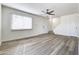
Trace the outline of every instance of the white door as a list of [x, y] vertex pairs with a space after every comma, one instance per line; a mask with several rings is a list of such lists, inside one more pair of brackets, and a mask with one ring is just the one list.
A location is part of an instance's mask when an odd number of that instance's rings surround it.
[[75, 28], [76, 36], [79, 37], [79, 16], [77, 15], [75, 23]]

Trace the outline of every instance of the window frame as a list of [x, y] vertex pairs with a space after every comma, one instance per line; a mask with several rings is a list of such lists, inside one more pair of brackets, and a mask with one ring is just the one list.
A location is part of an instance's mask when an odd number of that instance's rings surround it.
[[[32, 30], [33, 26], [32, 19], [33, 18], [28, 16], [16, 14], [12, 14], [11, 17], [11, 30], [15, 31], [18, 30], [16, 31], [23, 30]], [[15, 29], [12, 29], [13, 21], [12, 23], [13, 19], [13, 15], [17, 15], [22, 17], [26, 17], [31, 18], [31, 28], [25, 28], [27, 29], [23, 28], [19, 29], [20, 28]]]

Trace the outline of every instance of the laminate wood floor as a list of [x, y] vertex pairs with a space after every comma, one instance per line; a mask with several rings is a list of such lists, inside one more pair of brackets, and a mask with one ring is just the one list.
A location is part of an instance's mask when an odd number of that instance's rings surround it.
[[78, 38], [74, 37], [63, 36], [59, 35], [49, 34], [43, 34], [45, 35], [41, 35], [34, 37], [26, 39], [23, 39], [6, 42], [3, 42], [1, 47], [0, 48], [0, 54], [3, 55], [77, 55], [78, 53]]

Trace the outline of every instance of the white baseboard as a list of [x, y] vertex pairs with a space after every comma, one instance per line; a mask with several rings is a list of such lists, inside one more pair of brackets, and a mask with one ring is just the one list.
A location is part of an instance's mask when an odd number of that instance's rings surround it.
[[38, 34], [26, 37], [20, 37], [7, 40], [2, 40], [2, 42], [10, 41], [22, 39], [29, 38], [41, 35], [46, 34], [48, 33], [40, 33]]
[[75, 35], [68, 35], [56, 33], [53, 34], [60, 35], [67, 36], [71, 36], [79, 38], [79, 36]]

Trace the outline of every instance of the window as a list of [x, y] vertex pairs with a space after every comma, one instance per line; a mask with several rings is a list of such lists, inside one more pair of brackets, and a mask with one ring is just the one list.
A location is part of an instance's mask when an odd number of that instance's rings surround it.
[[27, 17], [19, 15], [17, 15], [13, 14], [12, 17], [12, 22], [11, 29], [15, 30], [28, 29], [32, 29], [32, 18], [31, 17]]

